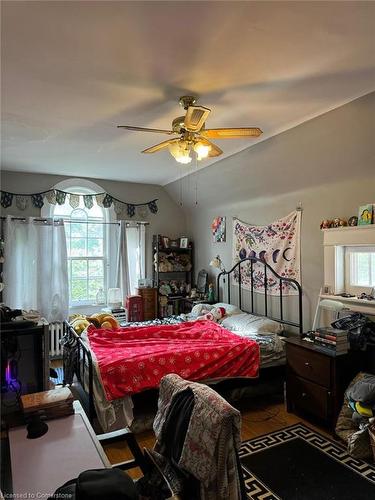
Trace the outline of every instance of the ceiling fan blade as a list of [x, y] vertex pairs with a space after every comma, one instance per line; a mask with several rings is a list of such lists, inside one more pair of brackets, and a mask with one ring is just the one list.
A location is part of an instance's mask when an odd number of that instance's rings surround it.
[[186, 113], [184, 121], [184, 128], [191, 132], [196, 132], [200, 131], [206, 120], [211, 111], [210, 109], [200, 106], [189, 106]]
[[173, 131], [160, 129], [156, 129], [140, 127], [132, 126], [120, 125], [116, 127], [134, 131], [148, 132], [164, 134], [172, 135], [176, 133]]
[[167, 147], [171, 144], [180, 140], [180, 138], [176, 138], [174, 139], [170, 139], [162, 142], [158, 144], [148, 148], [142, 151], [142, 153], [154, 153], [159, 151]]
[[200, 142], [207, 146], [210, 146], [210, 150], [208, 154], [209, 157], [215, 157], [219, 156], [224, 153], [223, 152], [218, 146], [200, 135], [201, 136], [198, 136]]
[[254, 137], [259, 137], [263, 133], [261, 129], [256, 127], [248, 127], [246, 128], [228, 128], [206, 129], [201, 131], [200, 134], [206, 138], [227, 139], [233, 138]]

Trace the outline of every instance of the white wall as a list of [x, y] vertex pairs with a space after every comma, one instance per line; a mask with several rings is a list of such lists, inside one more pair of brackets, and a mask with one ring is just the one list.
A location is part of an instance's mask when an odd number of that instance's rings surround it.
[[[347, 217], [357, 214], [359, 205], [375, 201], [375, 92], [312, 120], [250, 148], [201, 171], [198, 179], [199, 203], [195, 208], [193, 192], [189, 197], [186, 188], [184, 203], [188, 218], [188, 230], [195, 242], [196, 271], [202, 268], [209, 269], [209, 262], [215, 254], [220, 254], [227, 269], [232, 264], [232, 217], [236, 216], [242, 220], [259, 225], [266, 224], [293, 211], [301, 201], [303, 208], [301, 241], [302, 253], [302, 282], [304, 293], [304, 327], [310, 328], [319, 290], [323, 283], [323, 238], [319, 226], [321, 219], [338, 216]], [[212, 219], [217, 216], [227, 216], [227, 243], [213, 243], [210, 228]], [[179, 196], [180, 184], [176, 182], [168, 185], [167, 189], [177, 201]], [[184, 186], [194, 185], [193, 179], [184, 178]], [[219, 145], [225, 149], [225, 142], [221, 141]], [[216, 274], [211, 268], [211, 279]]]
[[[149, 201], [158, 197], [158, 214], [149, 214], [146, 219], [150, 223], [146, 230], [147, 266], [147, 276], [152, 277], [152, 234], [160, 234], [175, 238], [186, 235], [187, 228], [186, 217], [183, 211], [168, 194], [163, 187], [155, 185], [110, 181], [102, 179], [89, 179], [99, 185], [110, 194], [123, 201], [131, 203], [140, 203]], [[68, 177], [51, 175], [22, 173], [16, 172], [3, 171], [1, 174], [1, 189], [11, 192], [18, 193], [34, 193], [47, 190]], [[41, 211], [33, 206], [24, 211], [18, 210], [13, 200], [13, 205], [7, 209], [2, 209], [2, 215], [29, 216], [39, 216]]]

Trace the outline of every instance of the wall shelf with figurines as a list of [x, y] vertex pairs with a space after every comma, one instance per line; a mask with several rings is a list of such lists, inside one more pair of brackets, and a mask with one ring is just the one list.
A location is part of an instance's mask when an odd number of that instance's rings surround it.
[[359, 227], [363, 228], [370, 227], [375, 224], [375, 203], [372, 203], [360, 206], [358, 210], [358, 216], [354, 215], [348, 219], [344, 218], [336, 217], [332, 219], [324, 219], [320, 225], [320, 229], [324, 230], [331, 229], [339, 229]]

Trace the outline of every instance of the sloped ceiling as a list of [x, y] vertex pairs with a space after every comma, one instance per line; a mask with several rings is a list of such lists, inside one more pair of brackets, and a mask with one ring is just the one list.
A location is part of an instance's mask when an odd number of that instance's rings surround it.
[[[183, 2], [78, 1], [24, 2], [2, 1], [2, 167], [7, 170], [84, 176], [164, 185], [190, 172], [192, 167], [181, 167], [166, 151], [146, 156], [139, 153], [144, 148], [164, 140], [165, 136], [122, 131], [116, 128], [117, 123], [168, 129], [172, 119], [179, 115], [178, 96], [189, 93], [199, 95], [201, 104], [213, 108], [207, 126], [259, 126], [264, 130], [263, 140], [375, 90], [375, 55], [374, 44], [375, 2]], [[247, 148], [260, 140], [217, 141], [227, 157]], [[200, 162], [199, 167], [210, 167], [214, 160]]]

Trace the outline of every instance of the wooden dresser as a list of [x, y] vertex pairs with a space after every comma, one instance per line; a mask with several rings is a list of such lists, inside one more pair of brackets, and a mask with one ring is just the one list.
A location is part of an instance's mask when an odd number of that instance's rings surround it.
[[286, 389], [286, 398], [287, 408], [289, 412], [301, 411], [306, 414], [317, 418], [334, 430], [337, 418], [342, 405], [345, 390], [349, 383], [361, 369], [360, 353], [350, 351], [346, 354], [336, 356], [323, 353], [316, 348], [313, 344], [300, 339], [288, 338], [286, 342], [287, 370]]
[[136, 294], [141, 296], [143, 300], [144, 308], [144, 320], [154, 320], [157, 316], [157, 300], [158, 296], [157, 292], [157, 288], [136, 288]]

